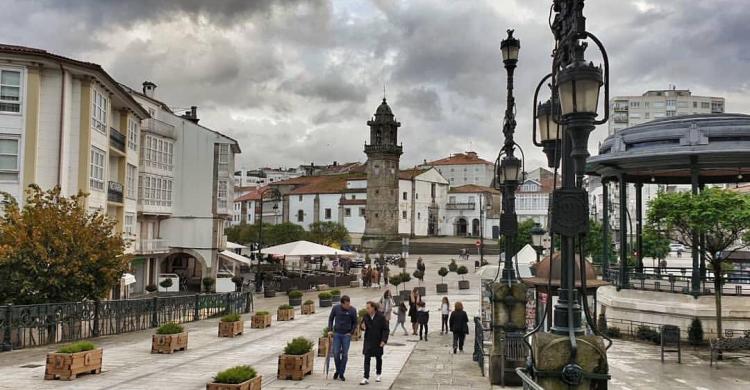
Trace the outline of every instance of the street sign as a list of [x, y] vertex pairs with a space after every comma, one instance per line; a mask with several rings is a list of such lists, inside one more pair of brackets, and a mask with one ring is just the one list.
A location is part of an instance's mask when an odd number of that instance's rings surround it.
[[481, 243], [478, 239], [475, 244], [478, 248], [481, 244]]

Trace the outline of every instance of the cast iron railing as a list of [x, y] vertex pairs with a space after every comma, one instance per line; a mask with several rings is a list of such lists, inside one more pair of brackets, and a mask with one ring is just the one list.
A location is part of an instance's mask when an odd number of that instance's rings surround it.
[[446, 209], [451, 210], [474, 210], [475, 208], [475, 203], [473, 202], [466, 202], [464, 203], [447, 203], [446, 205]]
[[[643, 267], [642, 273], [635, 269], [628, 269], [628, 285], [623, 285], [620, 276], [620, 268], [613, 267], [609, 269], [609, 279], [617, 288], [625, 288], [676, 293], [692, 294], [691, 283], [691, 269], [674, 267]], [[750, 296], [750, 271], [729, 271], [722, 279], [722, 295], [731, 296]], [[701, 285], [699, 289], [699, 295], [715, 295], [714, 278], [711, 272], [707, 271], [706, 276], [700, 277]]]
[[122, 184], [114, 181], [108, 181], [107, 196], [107, 200], [112, 202], [121, 203], [123, 202], [123, 188]]
[[481, 371], [482, 376], [485, 376], [485, 367], [484, 358], [485, 354], [484, 349], [484, 330], [481, 319], [477, 316], [478, 317], [474, 317], [475, 331], [475, 340], [474, 345], [473, 360], [478, 363]]
[[117, 130], [113, 128], [110, 128], [109, 136], [110, 140], [110, 145], [115, 149], [121, 152], [125, 152], [125, 145], [126, 139], [125, 135], [121, 133]]
[[529, 376], [524, 368], [516, 368], [516, 373], [522, 381], [523, 389], [526, 390], [544, 390], [544, 388], [535, 383], [531, 377]]
[[[664, 324], [615, 318], [607, 317], [607, 328], [618, 328], [622, 336], [637, 339], [639, 328], [648, 328], [654, 331], [659, 332], [661, 328]], [[750, 337], [750, 329], [724, 329], [724, 337], [733, 337], [739, 335], [743, 337]], [[714, 331], [704, 329], [704, 339], [716, 338], [718, 336]], [[689, 327], [685, 328], [681, 327], [680, 330], [682, 340], [687, 340], [689, 336]]]
[[73, 302], [30, 305], [10, 305], [0, 306], [0, 351], [4, 351], [57, 343], [74, 341], [98, 336], [113, 335], [157, 327], [166, 322], [183, 323], [211, 318], [234, 312], [247, 313], [253, 310], [254, 300], [251, 292], [234, 292], [218, 294], [203, 294], [118, 300]]

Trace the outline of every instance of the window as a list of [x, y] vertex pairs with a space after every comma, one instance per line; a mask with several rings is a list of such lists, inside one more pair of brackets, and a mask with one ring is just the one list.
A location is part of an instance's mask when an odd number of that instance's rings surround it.
[[21, 71], [0, 70], [0, 112], [20, 113], [21, 85]]
[[417, 213], [417, 219], [420, 220], [421, 218], [421, 213]]
[[173, 180], [171, 178], [152, 175], [141, 175], [138, 180], [139, 202], [145, 205], [154, 206], [171, 206]]
[[407, 200], [407, 192], [403, 192], [402, 197], [403, 200]]
[[217, 197], [217, 208], [222, 209], [226, 209], [227, 205], [227, 180], [218, 180]]
[[349, 208], [345, 208], [345, 217], [351, 217], [351, 209]]
[[469, 196], [468, 199], [468, 203], [472, 203], [471, 204], [475, 203], [475, 197], [473, 196]]
[[449, 198], [449, 202], [447, 203], [454, 204], [456, 203], [456, 197], [454, 196], [450, 196]]
[[136, 184], [135, 182], [137, 174], [137, 168], [131, 164], [127, 164], [126, 179], [126, 197], [132, 199], [136, 199]]
[[360, 217], [364, 217], [365, 215], [365, 208], [359, 208], [359, 215]]
[[90, 163], [90, 187], [95, 190], [104, 191], [104, 180], [105, 158], [105, 153], [101, 150], [93, 146], [91, 150]]
[[672, 108], [676, 107], [676, 100], [673, 100], [669, 99], [671, 100], [666, 100], [666, 104], [667, 108]]
[[650, 104], [650, 102], [644, 102], [644, 106], [645, 108], [649, 108]]
[[697, 101], [693, 101], [693, 108], [697, 108], [698, 107], [698, 103]]
[[135, 214], [133, 213], [125, 213], [124, 221], [123, 226], [123, 232], [125, 236], [130, 237], [134, 237], [135, 235]]
[[405, 219], [403, 220], [407, 219], [407, 211], [402, 211], [402, 219]]
[[298, 201], [301, 202], [302, 202], [303, 198], [303, 196], [301, 195], [298, 196]]
[[666, 112], [666, 116], [668, 117], [672, 117], [676, 115], [676, 111], [672, 110], [667, 110]]
[[645, 119], [649, 119], [650, 117], [650, 112], [645, 112], [644, 117]]
[[218, 144], [218, 169], [220, 172], [224, 172], [228, 171], [229, 159], [229, 144]]
[[436, 185], [437, 184], [433, 183], [431, 185], [431, 198], [434, 199], [435, 199], [436, 195]]
[[710, 107], [710, 103], [708, 102], [701, 102], [701, 108], [704, 109], [709, 109]]
[[107, 109], [108, 99], [98, 90], [94, 89], [93, 103], [92, 112], [92, 127], [96, 130], [106, 134], [107, 126]]
[[326, 208], [324, 211], [325, 219], [331, 219], [331, 210], [330, 208]]
[[137, 151], [138, 129], [138, 123], [132, 118], [128, 118], [127, 122], [128, 130], [128, 146], [132, 151]]
[[298, 210], [297, 213], [297, 221], [299, 222], [303, 222], [304, 220], [304, 214], [303, 210]]
[[419, 199], [418, 194], [419, 193], [415, 193], [415, 199], [419, 200], [417, 199]]
[[19, 139], [14, 137], [0, 136], [0, 181], [17, 181], [19, 173], [19, 153], [18, 149], [19, 145]]
[[640, 106], [640, 102], [638, 101], [630, 101], [630, 107], [633, 108], [639, 108]]

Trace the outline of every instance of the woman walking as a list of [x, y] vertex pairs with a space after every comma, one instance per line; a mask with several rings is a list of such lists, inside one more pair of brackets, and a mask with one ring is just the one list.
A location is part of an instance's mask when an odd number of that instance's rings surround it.
[[422, 301], [418, 288], [415, 287], [412, 291], [410, 295], [409, 302], [409, 316], [411, 320], [412, 328], [412, 335], [417, 335], [417, 328], [418, 324], [417, 321], [417, 317], [418, 303]]
[[420, 340], [428, 341], [428, 330], [429, 316], [429, 312], [424, 301], [420, 301], [418, 304], [418, 314], [419, 332]]
[[406, 306], [403, 302], [399, 304], [398, 308], [393, 311], [397, 318], [397, 322], [393, 329], [392, 334], [396, 334], [395, 333], [399, 325], [400, 325], [404, 331], [404, 335], [408, 337], [408, 332], [404, 325], [406, 320], [407, 310]]
[[448, 323], [449, 315], [451, 311], [450, 308], [450, 304], [448, 298], [444, 296], [442, 299], [441, 307], [440, 312], [441, 310], [441, 335], [449, 333], [449, 328]]
[[391, 316], [393, 309], [394, 302], [389, 289], [386, 289], [383, 295], [380, 299], [379, 304], [379, 311], [384, 315], [386, 322], [390, 322]]
[[463, 304], [460, 302], [456, 302], [454, 310], [450, 315], [449, 322], [449, 327], [453, 335], [453, 349], [454, 355], [457, 351], [457, 349], [462, 352], [466, 335], [469, 333], [469, 329], [468, 322], [469, 322], [467, 313], [463, 309]]

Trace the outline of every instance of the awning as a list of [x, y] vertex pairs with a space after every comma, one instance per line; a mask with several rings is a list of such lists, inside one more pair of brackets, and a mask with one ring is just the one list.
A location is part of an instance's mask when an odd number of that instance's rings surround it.
[[307, 241], [302, 240], [261, 249], [262, 254], [268, 254], [290, 256], [353, 256], [354, 254], [343, 250]]
[[251, 260], [248, 258], [244, 256], [235, 253], [229, 250], [225, 250], [221, 252], [220, 251], [219, 255], [231, 260], [235, 261], [249, 265], [251, 265]]
[[227, 241], [226, 244], [226, 248], [229, 249], [246, 249], [249, 247], [236, 243]]
[[136, 283], [136, 279], [134, 275], [130, 273], [124, 273], [121, 278], [121, 280], [124, 285], [128, 285]]

